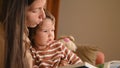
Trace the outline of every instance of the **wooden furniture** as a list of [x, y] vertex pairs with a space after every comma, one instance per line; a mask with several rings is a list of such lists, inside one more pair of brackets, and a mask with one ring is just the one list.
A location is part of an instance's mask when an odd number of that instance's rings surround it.
[[50, 11], [52, 13], [55, 18], [56, 22], [55, 23], [55, 30], [56, 28], [55, 33], [55, 39], [57, 36], [57, 30], [58, 22], [59, 12], [59, 8], [60, 0], [47, 0], [46, 9]]

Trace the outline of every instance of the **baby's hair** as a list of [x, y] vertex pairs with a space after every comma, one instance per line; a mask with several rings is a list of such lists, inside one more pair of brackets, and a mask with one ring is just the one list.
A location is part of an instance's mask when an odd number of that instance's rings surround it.
[[46, 18], [50, 19], [54, 22], [55, 22], [55, 18], [48, 10], [44, 9], [46, 16]]

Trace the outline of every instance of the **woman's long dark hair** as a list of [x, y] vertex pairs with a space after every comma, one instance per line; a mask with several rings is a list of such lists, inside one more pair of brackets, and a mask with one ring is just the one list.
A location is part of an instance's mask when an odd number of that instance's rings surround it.
[[6, 33], [5, 38], [5, 66], [4, 64], [5, 68], [28, 68], [27, 60], [26, 62], [25, 59], [23, 56], [24, 52], [23, 54], [23, 35], [24, 23], [25, 19], [24, 21], [25, 17], [24, 19], [25, 15], [24, 17], [25, 13], [25, 6], [28, 5], [29, 2], [30, 4], [35, 0], [2, 0], [2, 8], [0, 16], [0, 21], [1, 19], [2, 24], [4, 24], [5, 28], [5, 35]]

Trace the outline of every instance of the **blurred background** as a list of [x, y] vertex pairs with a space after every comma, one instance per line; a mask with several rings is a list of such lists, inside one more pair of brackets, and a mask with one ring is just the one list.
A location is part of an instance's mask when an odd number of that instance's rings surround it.
[[76, 45], [83, 44], [87, 44], [94, 45], [98, 46], [105, 55], [105, 61], [118, 60], [120, 60], [120, 53], [119, 55], [120, 47], [120, 0], [60, 0], [59, 7], [59, 13], [57, 25], [57, 32], [56, 34], [57, 38], [64, 35], [70, 35], [74, 36], [75, 40], [75, 42], [78, 44]]

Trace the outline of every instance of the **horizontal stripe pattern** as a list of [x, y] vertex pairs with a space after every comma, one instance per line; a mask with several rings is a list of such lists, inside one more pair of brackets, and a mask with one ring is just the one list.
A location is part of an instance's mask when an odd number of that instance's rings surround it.
[[31, 49], [30, 47], [31, 53], [33, 57], [33, 67], [36, 68], [37, 68], [38, 65], [38, 68], [57, 68], [57, 67], [66, 65], [70, 64], [74, 65], [72, 64], [77, 64], [82, 63], [81, 59], [75, 54], [65, 46], [64, 45], [63, 43], [59, 42], [54, 42], [54, 43], [46, 47], [48, 48], [44, 49], [39, 49], [31, 47]]

